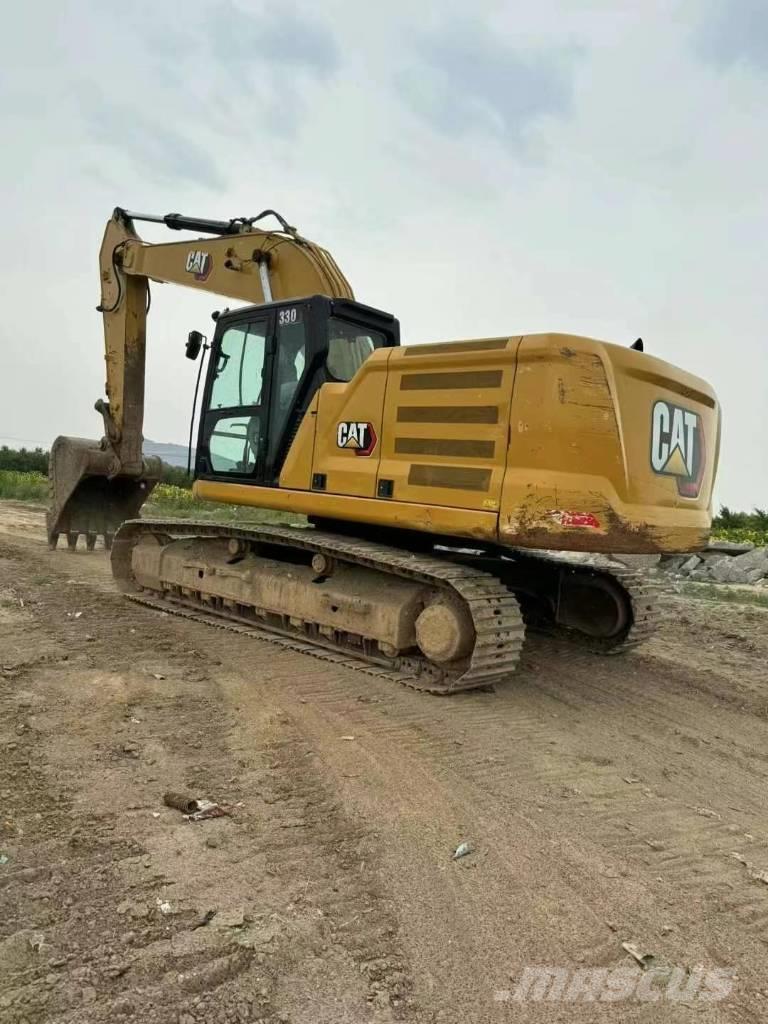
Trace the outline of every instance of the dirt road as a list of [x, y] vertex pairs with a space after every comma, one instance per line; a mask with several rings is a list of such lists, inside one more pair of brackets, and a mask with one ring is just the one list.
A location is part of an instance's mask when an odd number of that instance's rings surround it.
[[[0, 508], [0, 800], [0, 1020], [12, 1024], [110, 1022], [360, 1024], [369, 1022], [646, 1021], [762, 1021], [768, 1008], [768, 610], [666, 597], [666, 623], [656, 640], [624, 658], [600, 659], [545, 639], [530, 640], [518, 676], [494, 691], [436, 699], [266, 643], [143, 609], [114, 593], [104, 553], [47, 552], [39, 512], [5, 502]], [[622, 943], [668, 967], [732, 970], [731, 994], [716, 1000], [691, 990], [679, 1000], [638, 995], [613, 1003], [517, 990], [525, 967], [548, 965], [566, 972], [639, 967]], [[165, 790], [185, 791], [229, 804], [233, 816], [191, 823], [161, 802]], [[475, 852], [454, 862], [450, 854], [465, 839]]]

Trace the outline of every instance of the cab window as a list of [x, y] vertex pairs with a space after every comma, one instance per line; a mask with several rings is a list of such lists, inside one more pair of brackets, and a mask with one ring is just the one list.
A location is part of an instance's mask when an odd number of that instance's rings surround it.
[[331, 316], [328, 322], [328, 354], [326, 364], [327, 370], [333, 379], [344, 382], [351, 380], [357, 371], [374, 350], [385, 346], [385, 336], [377, 331], [348, 322]]
[[235, 325], [225, 331], [214, 354], [215, 362], [209, 405], [205, 415], [205, 430], [211, 467], [214, 472], [247, 475], [254, 471], [259, 455], [265, 428], [263, 402], [267, 323], [266, 318]]
[[265, 351], [266, 321], [234, 326], [226, 330], [219, 345], [211, 396], [210, 408], [215, 409], [260, 405], [261, 399]]
[[275, 385], [271, 404], [269, 438], [269, 460], [274, 459], [282, 443], [284, 430], [286, 423], [304, 373], [307, 361], [306, 336], [302, 313], [299, 308], [297, 320], [288, 322], [278, 322], [276, 337], [276, 359], [274, 375]]

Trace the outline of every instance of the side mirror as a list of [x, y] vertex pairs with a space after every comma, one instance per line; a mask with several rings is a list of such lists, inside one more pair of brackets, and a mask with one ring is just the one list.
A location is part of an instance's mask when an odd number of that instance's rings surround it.
[[194, 330], [189, 332], [186, 344], [186, 349], [185, 353], [187, 358], [194, 361], [198, 356], [206, 337], [199, 331]]

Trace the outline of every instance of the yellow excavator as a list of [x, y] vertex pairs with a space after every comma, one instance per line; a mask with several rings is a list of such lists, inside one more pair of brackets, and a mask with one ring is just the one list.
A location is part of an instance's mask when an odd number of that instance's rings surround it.
[[[596, 651], [617, 653], [649, 636], [655, 620], [651, 589], [641, 574], [612, 560], [575, 558], [567, 552], [640, 553], [693, 551], [707, 544], [721, 417], [710, 385], [643, 351], [641, 340], [627, 348], [589, 338], [549, 333], [401, 346], [396, 317], [358, 302], [332, 257], [272, 211], [226, 222], [133, 213], [117, 208], [106, 226], [100, 260], [108, 400], [95, 403], [105, 425], [101, 442], [59, 436], [51, 449], [48, 536], [52, 548], [63, 533], [72, 549], [83, 534], [90, 549], [103, 534], [118, 584], [131, 598], [153, 607], [259, 636], [431, 692], [444, 693], [486, 686], [511, 675], [519, 659], [526, 625], [560, 633]], [[201, 499], [306, 515], [311, 529], [255, 522], [236, 525], [136, 518], [162, 473], [159, 461], [142, 455], [146, 327], [150, 281], [176, 283], [252, 304], [215, 314], [211, 344], [196, 330], [187, 336], [187, 357], [207, 359], [195, 451], [195, 495]], [[135, 222], [148, 221], [197, 234], [193, 240], [150, 245], [137, 236]], [[256, 226], [268, 214], [279, 221], [274, 231]]]

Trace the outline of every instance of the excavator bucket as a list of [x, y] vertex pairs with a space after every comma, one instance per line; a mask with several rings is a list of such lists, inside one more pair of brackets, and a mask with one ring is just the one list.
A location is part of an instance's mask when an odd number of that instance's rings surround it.
[[114, 453], [96, 440], [59, 436], [52, 445], [49, 464], [50, 501], [47, 516], [48, 547], [55, 549], [61, 534], [66, 534], [69, 550], [75, 550], [79, 535], [85, 534], [87, 548], [92, 551], [99, 535], [103, 536], [106, 549], [110, 547], [115, 532], [125, 520], [135, 518], [160, 478], [162, 465], [158, 458], [145, 458], [141, 476], [121, 474], [119, 462]]

